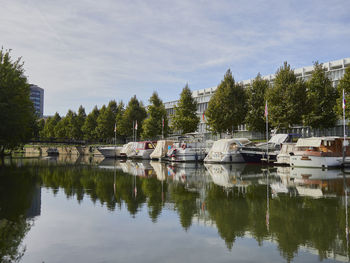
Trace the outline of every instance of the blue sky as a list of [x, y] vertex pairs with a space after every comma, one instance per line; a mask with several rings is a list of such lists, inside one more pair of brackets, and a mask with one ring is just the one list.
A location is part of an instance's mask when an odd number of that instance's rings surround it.
[[293, 68], [311, 65], [315, 61], [325, 62], [350, 56], [350, 1], [344, 0], [322, 1], [260, 1], [256, 0], [200, 1], [179, 0], [175, 1], [131, 0], [127, 1], [111, 0], [62, 0], [58, 1], [44, 0], [0, 0], [1, 9], [0, 22], [0, 45], [7, 49], [12, 49], [12, 57], [23, 57], [29, 82], [36, 84], [45, 89], [44, 115], [51, 115], [57, 112], [64, 115], [69, 109], [77, 110], [80, 104], [84, 106], [88, 112], [96, 105], [100, 107], [113, 99], [127, 103], [134, 94], [146, 104], [153, 91], [157, 91], [163, 101], [176, 100], [187, 82], [192, 90], [213, 87], [219, 84], [228, 68], [232, 71], [236, 81], [254, 78], [259, 71], [262, 75], [273, 73], [287, 60]]

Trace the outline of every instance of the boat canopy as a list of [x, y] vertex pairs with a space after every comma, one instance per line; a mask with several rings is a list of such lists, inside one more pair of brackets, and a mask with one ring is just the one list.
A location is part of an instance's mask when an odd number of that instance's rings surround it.
[[236, 139], [222, 139], [214, 142], [214, 143], [210, 151], [213, 152], [227, 152], [231, 150], [237, 150], [231, 146], [236, 146], [241, 147], [251, 142], [248, 139], [244, 138], [238, 138]]
[[335, 141], [336, 137], [312, 137], [310, 138], [300, 138], [297, 142], [296, 147], [319, 147], [321, 146], [323, 141]]
[[130, 142], [126, 144], [125, 144], [121, 150], [120, 153], [128, 155], [129, 154], [133, 152], [134, 152], [135, 149], [137, 144], [136, 142]]
[[155, 150], [151, 153], [150, 157], [153, 158], [160, 158], [164, 157], [168, 150], [168, 147], [172, 145], [173, 145], [174, 142], [171, 140], [159, 140], [157, 143]]
[[273, 135], [269, 141], [269, 143], [280, 144], [281, 144], [287, 140], [289, 136], [289, 134], [276, 134], [274, 135]]

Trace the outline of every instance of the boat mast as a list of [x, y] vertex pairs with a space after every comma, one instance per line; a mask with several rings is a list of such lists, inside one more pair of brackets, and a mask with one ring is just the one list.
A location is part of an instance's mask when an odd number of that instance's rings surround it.
[[164, 116], [162, 119], [162, 139], [164, 139]]
[[267, 144], [266, 151], [266, 155], [267, 163], [269, 163], [268, 145], [268, 106], [267, 101], [266, 99], [265, 110], [266, 126], [266, 144], [267, 142], [266, 146]]
[[116, 122], [115, 124], [114, 131], [115, 139], [114, 137], [115, 141], [115, 148], [116, 146]]
[[345, 118], [345, 92], [343, 88], [343, 99], [342, 103], [343, 113], [343, 133], [344, 137], [343, 144], [343, 167], [345, 164], [346, 148], [347, 145], [346, 140], [346, 135]]

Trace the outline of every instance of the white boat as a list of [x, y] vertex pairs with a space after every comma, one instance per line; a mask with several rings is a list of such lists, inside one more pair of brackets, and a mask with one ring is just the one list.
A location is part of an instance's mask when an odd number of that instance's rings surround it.
[[280, 151], [278, 155], [277, 156], [277, 160], [275, 163], [275, 164], [282, 165], [290, 165], [290, 154], [294, 152], [295, 147], [296, 143], [283, 143]]
[[123, 147], [113, 146], [107, 146], [103, 147], [98, 147], [98, 151], [106, 158], [113, 158], [120, 157], [120, 152], [122, 148]]
[[188, 142], [182, 141], [184, 142], [178, 142], [173, 144], [171, 148], [169, 149], [167, 154], [168, 158], [170, 161], [181, 162], [186, 162], [203, 161], [205, 157], [205, 147], [204, 143], [200, 142]]
[[135, 142], [130, 142], [124, 145], [123, 146], [120, 152], [120, 157], [124, 157], [125, 158], [136, 150], [135, 149], [137, 143]]
[[294, 137], [301, 137], [297, 134], [274, 134], [271, 138], [267, 143], [261, 143], [254, 146], [244, 146], [241, 150], [241, 154], [245, 162], [252, 163], [259, 163], [263, 161], [268, 162], [277, 162], [277, 156], [281, 149], [281, 144], [288, 142], [293, 142]]
[[148, 141], [142, 141], [135, 144], [134, 145], [134, 151], [132, 151], [126, 156], [129, 158], [146, 159], [150, 159], [150, 156], [152, 152], [153, 152], [155, 148], [156, 142]]
[[251, 140], [250, 142], [247, 138], [237, 138], [233, 139], [222, 139], [214, 142], [214, 143], [207, 156], [205, 157], [204, 162], [211, 163], [229, 163], [234, 162], [232, 163], [244, 162], [244, 160], [240, 153], [240, 148], [247, 145], [251, 144]]
[[[290, 165], [293, 167], [317, 167], [321, 168], [336, 167], [342, 166], [343, 162], [343, 156], [342, 152], [343, 138], [337, 137], [313, 137], [311, 138], [300, 138], [297, 143], [295, 147], [295, 151], [290, 158]], [[350, 151], [349, 147], [346, 147], [346, 156], [345, 161], [347, 164], [350, 160]], [[348, 139], [346, 142], [348, 146]]]
[[156, 145], [156, 146], [154, 150], [150, 155], [150, 158], [153, 159], [162, 159], [166, 157], [168, 151], [174, 143], [174, 141], [172, 140], [159, 140]]

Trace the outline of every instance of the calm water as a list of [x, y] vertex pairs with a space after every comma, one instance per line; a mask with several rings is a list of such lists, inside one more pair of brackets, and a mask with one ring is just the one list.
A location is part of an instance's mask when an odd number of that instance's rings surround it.
[[61, 159], [5, 159], [0, 168], [0, 262], [193, 262], [336, 262], [349, 260], [348, 213], [347, 187], [350, 183], [350, 177], [338, 170], [323, 171], [319, 169], [299, 169], [264, 167], [244, 164], [226, 165], [167, 164], [156, 162], [138, 162], [90, 159]]

